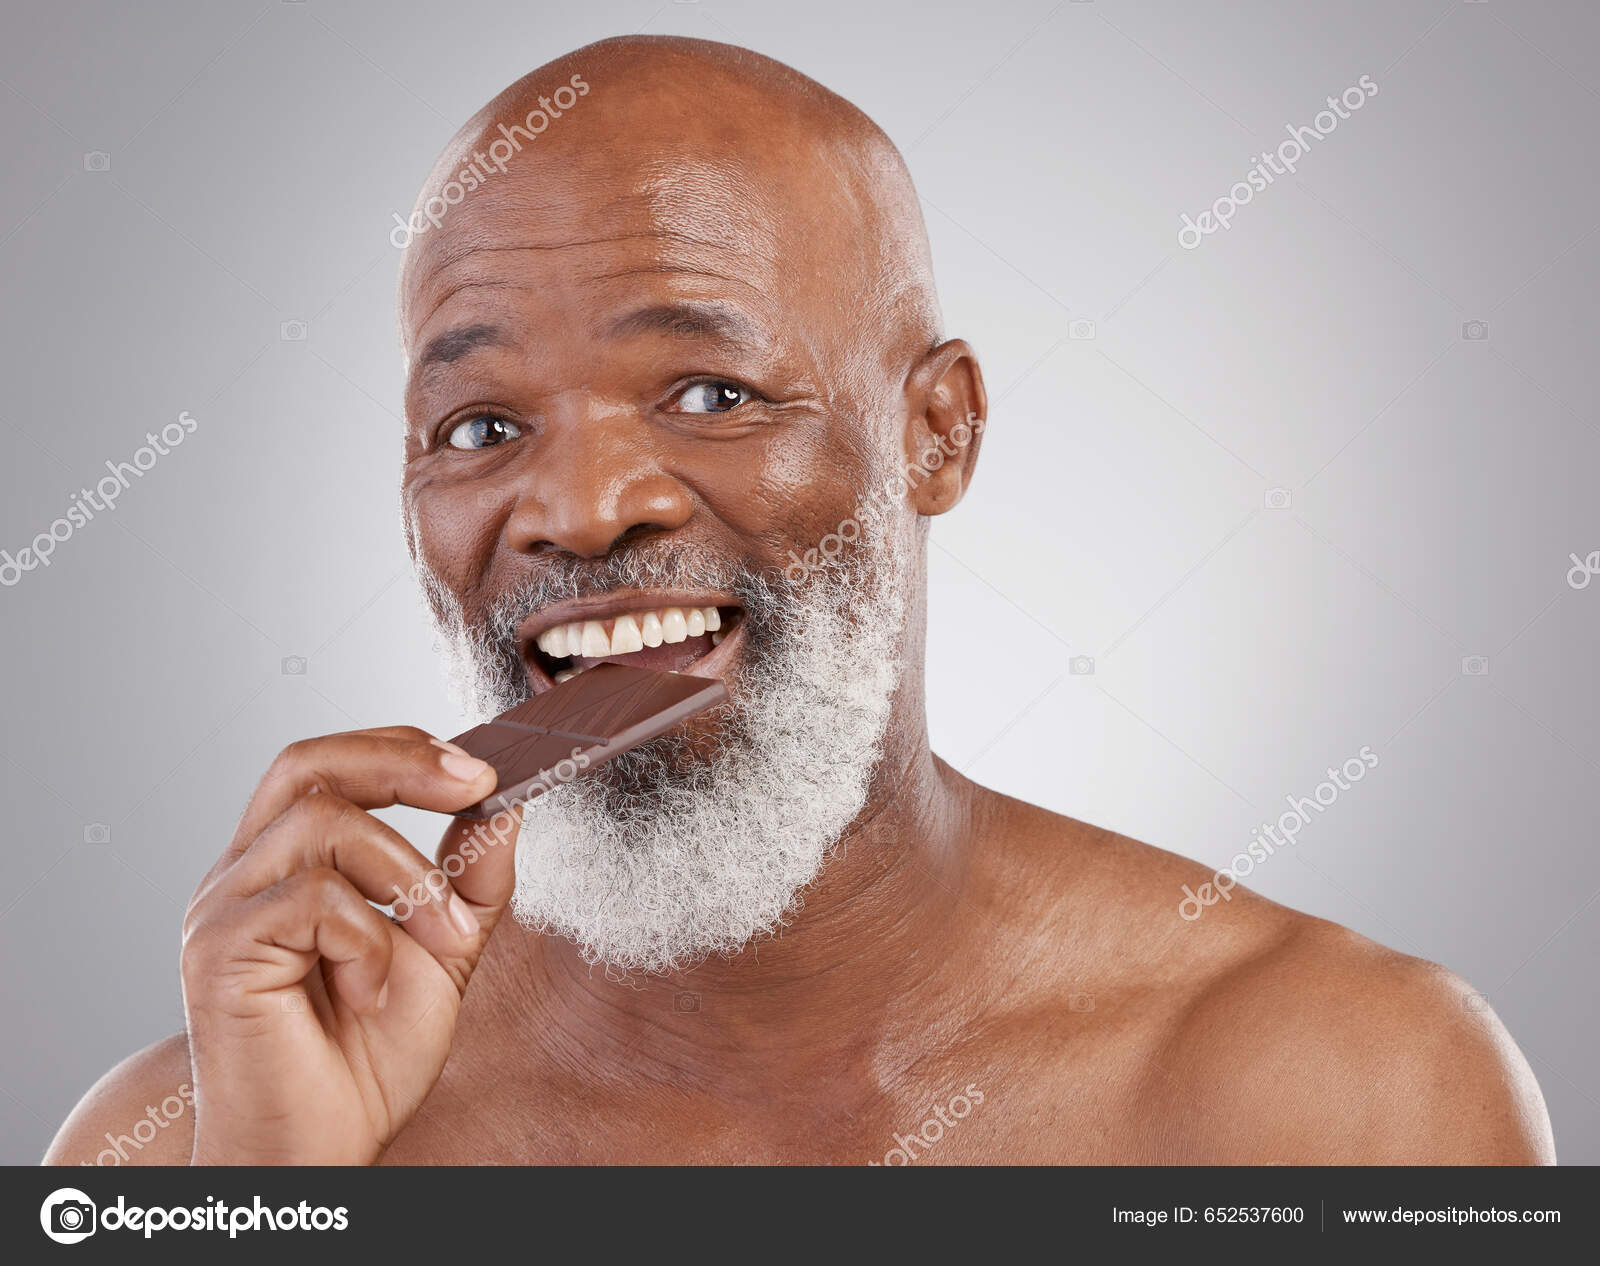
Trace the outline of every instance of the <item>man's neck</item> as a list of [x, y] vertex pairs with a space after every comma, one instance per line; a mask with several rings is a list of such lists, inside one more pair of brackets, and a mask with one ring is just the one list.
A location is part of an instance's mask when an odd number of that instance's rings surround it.
[[504, 925], [490, 946], [472, 988], [491, 991], [506, 1043], [598, 1072], [636, 1070], [640, 1061], [660, 1063], [677, 1080], [727, 1072], [745, 1063], [770, 1075], [773, 1063], [798, 1067], [824, 1063], [844, 1048], [891, 1042], [916, 1016], [945, 1015], [946, 1008], [928, 1005], [948, 982], [939, 974], [953, 944], [951, 914], [960, 900], [970, 857], [973, 785], [932, 757], [919, 714], [915, 726], [889, 727], [914, 739], [887, 743], [865, 805], [780, 935], [755, 942], [731, 960], [717, 958], [671, 976], [610, 980], [602, 967], [587, 966], [571, 943]]

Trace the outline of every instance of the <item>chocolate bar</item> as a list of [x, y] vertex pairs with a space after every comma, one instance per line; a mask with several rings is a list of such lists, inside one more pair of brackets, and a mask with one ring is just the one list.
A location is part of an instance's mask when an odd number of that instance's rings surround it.
[[726, 701], [727, 687], [719, 680], [603, 662], [452, 739], [456, 745], [493, 766], [500, 777], [495, 792], [454, 816], [482, 820], [571, 780], [579, 774], [669, 730], [687, 717]]

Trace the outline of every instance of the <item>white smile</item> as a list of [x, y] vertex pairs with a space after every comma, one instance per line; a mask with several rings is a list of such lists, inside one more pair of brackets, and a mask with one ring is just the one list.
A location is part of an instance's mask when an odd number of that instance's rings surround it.
[[701, 660], [715, 657], [710, 653], [739, 628], [741, 612], [737, 606], [695, 605], [640, 605], [636, 607], [618, 607], [592, 617], [549, 625], [532, 640], [537, 649], [536, 666], [558, 684], [601, 662], [616, 662], [669, 671], [715, 672], [716, 664], [702, 665]]

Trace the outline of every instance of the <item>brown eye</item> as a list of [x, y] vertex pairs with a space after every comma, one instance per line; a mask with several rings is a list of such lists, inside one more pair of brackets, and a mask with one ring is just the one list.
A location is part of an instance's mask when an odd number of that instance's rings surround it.
[[448, 439], [450, 446], [459, 449], [473, 450], [497, 445], [520, 436], [520, 431], [515, 424], [501, 418], [490, 416], [479, 416], [457, 424], [450, 432]]

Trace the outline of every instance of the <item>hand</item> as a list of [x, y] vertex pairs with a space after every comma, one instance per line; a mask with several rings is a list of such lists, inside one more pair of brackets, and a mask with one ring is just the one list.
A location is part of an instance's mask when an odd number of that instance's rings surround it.
[[[293, 744], [282, 752], [257, 788], [226, 851], [195, 893], [185, 920], [182, 973], [196, 1095], [194, 1164], [366, 1164], [374, 1162], [434, 1085], [448, 1056], [462, 997], [484, 945], [511, 896], [520, 811], [504, 813], [491, 824], [454, 820], [446, 831], [437, 866], [367, 810], [400, 803], [446, 812], [468, 807], [495, 789], [493, 768], [413, 727], [398, 727], [333, 735]], [[445, 860], [456, 853], [463, 864], [453, 882], [446, 878]], [[367, 902], [393, 903], [403, 922], [392, 920]]]

